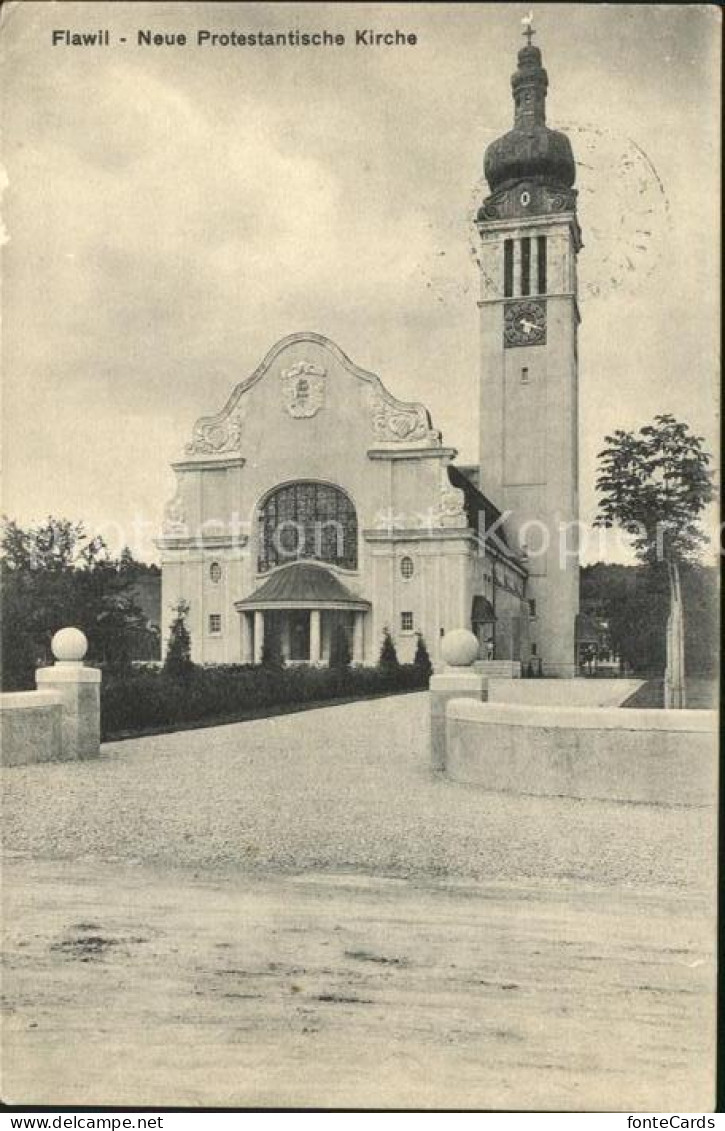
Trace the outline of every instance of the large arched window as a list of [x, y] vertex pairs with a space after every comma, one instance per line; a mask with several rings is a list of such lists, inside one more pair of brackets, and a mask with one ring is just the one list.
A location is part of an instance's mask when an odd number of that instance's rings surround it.
[[357, 569], [357, 519], [355, 509], [349, 497], [339, 488], [318, 482], [302, 481], [282, 486], [269, 495], [260, 509], [258, 533], [258, 571], [262, 572], [298, 560], [315, 560], [330, 563], [346, 569]]

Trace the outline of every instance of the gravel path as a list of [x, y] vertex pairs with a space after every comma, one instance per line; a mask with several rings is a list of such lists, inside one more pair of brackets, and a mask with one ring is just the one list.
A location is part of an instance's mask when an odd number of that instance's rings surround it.
[[588, 880], [603, 884], [703, 887], [714, 868], [714, 815], [708, 810], [494, 794], [450, 782], [428, 770], [427, 695], [414, 694], [225, 726], [104, 745], [100, 761], [11, 768], [4, 775], [4, 839], [7, 852], [23, 857], [154, 863], [187, 867], [214, 866], [258, 871], [349, 870], [401, 877], [448, 876], [482, 880], [534, 878]]

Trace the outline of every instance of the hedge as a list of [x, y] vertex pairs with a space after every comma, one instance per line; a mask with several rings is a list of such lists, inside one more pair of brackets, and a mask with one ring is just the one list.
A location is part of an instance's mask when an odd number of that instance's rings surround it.
[[173, 677], [161, 669], [139, 668], [118, 673], [106, 672], [101, 687], [101, 732], [104, 740], [115, 735], [176, 727], [218, 719], [228, 721], [271, 708], [343, 698], [363, 698], [387, 692], [422, 689], [428, 686], [427, 673], [414, 663], [393, 668], [367, 667], [328, 668], [300, 667], [271, 668], [247, 665], [221, 665], [210, 667], [195, 667], [183, 678]]

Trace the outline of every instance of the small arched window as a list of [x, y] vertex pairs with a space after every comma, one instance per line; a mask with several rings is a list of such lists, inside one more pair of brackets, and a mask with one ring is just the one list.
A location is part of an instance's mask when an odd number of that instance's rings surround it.
[[332, 485], [311, 481], [301, 481], [279, 487], [268, 496], [260, 509], [258, 521], [258, 571], [262, 572], [298, 560], [315, 560], [339, 566], [344, 569], [357, 569], [358, 531], [356, 511], [352, 502], [345, 492]]
[[415, 570], [413, 559], [409, 556], [404, 556], [401, 560], [400, 565], [400, 569], [402, 577], [407, 580], [411, 579], [413, 577]]
[[221, 581], [222, 574], [221, 565], [217, 562], [212, 562], [209, 568], [209, 576], [212, 583], [217, 584]]

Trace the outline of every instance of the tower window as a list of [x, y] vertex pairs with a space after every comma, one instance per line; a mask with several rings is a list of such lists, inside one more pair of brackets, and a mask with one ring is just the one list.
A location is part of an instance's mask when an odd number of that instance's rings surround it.
[[209, 634], [220, 634], [222, 626], [221, 621], [221, 614], [209, 614]]
[[413, 577], [414, 571], [414, 564], [412, 558], [406, 556], [401, 559], [400, 568], [402, 577], [407, 580]]
[[528, 236], [521, 239], [521, 295], [528, 296], [531, 292], [531, 240]]
[[215, 584], [219, 583], [221, 579], [222, 573], [220, 564], [217, 562], [212, 562], [209, 569], [210, 580]]
[[530, 616], [534, 619], [537, 615], [536, 606], [536, 599], [529, 599], [529, 604]]
[[537, 236], [538, 248], [538, 293], [544, 295], [547, 290], [547, 241], [545, 236]]
[[414, 627], [413, 611], [405, 611], [401, 613], [401, 632], [412, 632]]
[[504, 241], [504, 296], [510, 298], [513, 294], [513, 239], [508, 239]]
[[528, 384], [530, 379], [529, 378], [529, 371], [528, 367], [522, 367], [521, 372], [521, 384]]

